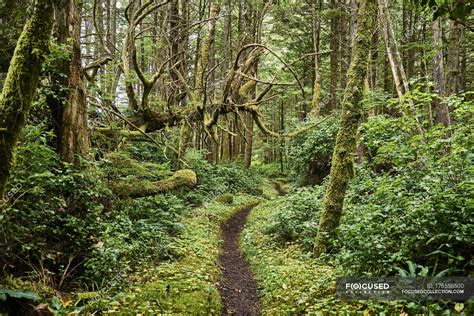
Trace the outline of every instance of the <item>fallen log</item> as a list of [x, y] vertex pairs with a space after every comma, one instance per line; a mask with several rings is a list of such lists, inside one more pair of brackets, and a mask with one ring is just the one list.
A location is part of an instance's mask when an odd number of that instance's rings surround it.
[[197, 182], [197, 178], [194, 171], [186, 169], [176, 171], [170, 178], [154, 182], [146, 180], [128, 181], [120, 181], [114, 184], [110, 185], [111, 190], [117, 195], [121, 197], [128, 197], [137, 198], [155, 195], [172, 191], [181, 188], [192, 188], [196, 186]]

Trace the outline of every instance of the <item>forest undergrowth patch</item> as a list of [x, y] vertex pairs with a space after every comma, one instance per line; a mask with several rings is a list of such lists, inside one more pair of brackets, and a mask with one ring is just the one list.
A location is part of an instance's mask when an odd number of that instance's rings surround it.
[[129, 279], [129, 287], [113, 296], [112, 301], [109, 294], [100, 299], [87, 304], [86, 310], [99, 310], [106, 312], [160, 314], [179, 313], [208, 315], [213, 314], [219, 314], [222, 307], [220, 297], [216, 285], [221, 275], [217, 263], [218, 254], [221, 242], [219, 237], [220, 231], [220, 224], [240, 209], [255, 202], [255, 197], [240, 195], [235, 197], [232, 205], [214, 201], [206, 204], [202, 207], [192, 210], [182, 221], [186, 228], [181, 235], [174, 240], [175, 247], [179, 255], [178, 259], [147, 268], [132, 275]]

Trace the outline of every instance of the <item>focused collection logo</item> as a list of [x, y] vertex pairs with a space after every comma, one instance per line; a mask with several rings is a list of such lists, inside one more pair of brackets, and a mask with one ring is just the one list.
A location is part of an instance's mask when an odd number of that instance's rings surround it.
[[416, 300], [438, 300], [442, 299], [451, 300], [465, 300], [474, 296], [474, 279], [469, 277], [400, 277], [360, 278], [352, 278], [347, 277], [336, 279], [336, 298], [344, 300], [397, 300], [401, 299]]

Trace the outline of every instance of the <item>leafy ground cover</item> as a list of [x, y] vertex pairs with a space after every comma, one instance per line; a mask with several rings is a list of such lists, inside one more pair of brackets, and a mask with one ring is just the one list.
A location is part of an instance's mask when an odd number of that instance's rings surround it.
[[311, 252], [300, 243], [292, 241], [282, 242], [273, 234], [268, 232], [270, 218], [282, 210], [280, 206], [284, 203], [284, 199], [276, 199], [259, 204], [249, 215], [247, 225], [241, 236], [241, 248], [254, 269], [256, 279], [260, 286], [261, 306], [262, 313], [271, 315], [280, 313], [291, 314], [334, 315], [430, 315], [469, 315], [473, 307], [471, 302], [425, 302], [389, 301], [385, 302], [369, 301], [340, 301], [335, 299], [335, 277], [343, 276], [347, 273], [341, 265], [335, 265], [325, 260], [313, 258]]
[[[228, 218], [242, 207], [254, 203], [256, 199], [250, 196], [241, 195], [234, 197], [233, 204], [213, 201], [191, 211], [183, 217], [182, 222], [185, 227], [182, 234], [173, 240], [173, 245], [178, 259], [169, 261], [147, 268], [132, 275], [129, 279], [129, 286], [110, 297], [110, 293], [105, 293], [101, 295], [97, 293], [81, 294], [80, 297], [95, 296], [94, 300], [83, 299], [87, 311], [99, 310], [109, 313], [118, 312], [127, 314], [140, 313], [150, 314], [165, 313], [179, 313], [207, 315], [212, 314], [219, 314], [222, 308], [219, 294], [216, 285], [220, 277], [220, 271], [217, 265], [217, 260], [221, 242], [219, 237], [220, 231], [220, 223]], [[76, 303], [81, 306], [81, 301]]]

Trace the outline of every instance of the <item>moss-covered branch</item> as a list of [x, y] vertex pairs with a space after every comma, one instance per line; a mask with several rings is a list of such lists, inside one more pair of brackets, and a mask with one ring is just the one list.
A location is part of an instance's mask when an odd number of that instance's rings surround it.
[[8, 72], [0, 99], [0, 196], [2, 195], [13, 164], [15, 149], [19, 135], [23, 127], [31, 105], [38, 82], [43, 62], [48, 51], [53, 22], [53, 1], [49, 0], [35, 1], [35, 6], [34, 13], [25, 25], [18, 41], [16, 47]]
[[150, 196], [168, 192], [181, 188], [193, 188], [197, 183], [197, 177], [193, 170], [185, 169], [176, 171], [172, 176], [167, 179], [154, 182], [144, 180], [132, 181], [134, 182], [126, 181], [116, 183], [111, 186], [112, 191], [119, 196], [136, 198]]

